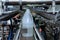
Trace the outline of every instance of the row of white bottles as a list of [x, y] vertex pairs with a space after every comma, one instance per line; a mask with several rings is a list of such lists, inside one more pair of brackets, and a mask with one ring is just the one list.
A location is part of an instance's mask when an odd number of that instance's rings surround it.
[[34, 24], [32, 15], [29, 9], [26, 9], [26, 13], [25, 11], [23, 18], [22, 16], [22, 27], [23, 29], [27, 29], [27, 33], [23, 33], [22, 36], [25, 37], [32, 37], [33, 35], [33, 28]]

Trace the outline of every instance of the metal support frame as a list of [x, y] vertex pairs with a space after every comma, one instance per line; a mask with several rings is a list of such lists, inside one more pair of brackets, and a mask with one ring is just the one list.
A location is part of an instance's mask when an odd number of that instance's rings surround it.
[[4, 26], [2, 26], [2, 40], [4, 40]]
[[11, 24], [10, 29], [9, 35], [7, 39], [9, 40], [13, 40], [13, 30], [12, 23], [12, 19], [10, 19]]
[[19, 37], [21, 37], [21, 33], [20, 35], [21, 31], [21, 24], [20, 22], [19, 28], [16, 33], [13, 39], [14, 40], [18, 40]]
[[36, 33], [39, 39], [40, 40], [44, 40], [44, 37], [40, 34], [39, 33], [36, 27], [34, 25], [34, 30]]

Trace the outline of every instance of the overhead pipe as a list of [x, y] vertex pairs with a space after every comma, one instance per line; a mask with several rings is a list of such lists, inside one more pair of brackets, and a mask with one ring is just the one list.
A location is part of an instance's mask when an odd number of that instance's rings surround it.
[[52, 1], [52, 6], [53, 14], [55, 14], [55, 0]]

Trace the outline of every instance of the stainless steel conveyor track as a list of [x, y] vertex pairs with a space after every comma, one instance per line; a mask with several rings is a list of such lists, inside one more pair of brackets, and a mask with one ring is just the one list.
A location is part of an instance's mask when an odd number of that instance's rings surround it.
[[35, 33], [34, 34], [35, 40], [39, 40], [36, 38], [36, 33], [39, 39], [40, 40], [45, 40], [43, 36], [39, 33], [37, 28], [34, 26], [34, 29]]

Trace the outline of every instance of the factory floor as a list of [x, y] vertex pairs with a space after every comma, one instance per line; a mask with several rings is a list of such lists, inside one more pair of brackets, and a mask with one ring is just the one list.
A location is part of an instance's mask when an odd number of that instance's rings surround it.
[[[20, 40], [34, 40], [34, 37], [25, 37], [21, 36]], [[23, 30], [22, 28], [21, 33], [21, 34], [24, 33], [26, 33], [26, 29]]]

